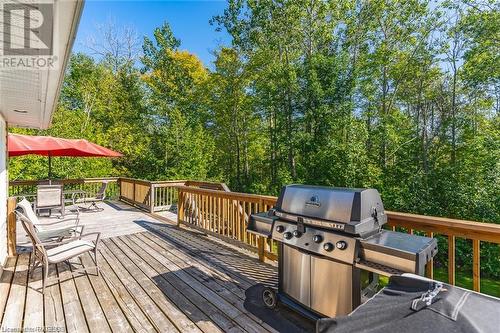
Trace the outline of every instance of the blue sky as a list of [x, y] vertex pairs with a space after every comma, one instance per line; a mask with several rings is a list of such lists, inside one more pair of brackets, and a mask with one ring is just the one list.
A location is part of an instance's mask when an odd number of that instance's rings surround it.
[[215, 15], [221, 14], [226, 6], [226, 1], [111, 1], [87, 0], [85, 5], [73, 50], [77, 52], [81, 51], [89, 53], [89, 49], [85, 45], [89, 37], [95, 34], [97, 25], [112, 21], [118, 27], [128, 26], [134, 28], [140, 37], [142, 46], [142, 36], [146, 35], [152, 38], [152, 31], [165, 21], [169, 23], [176, 37], [182, 41], [181, 48], [197, 55], [207, 66], [211, 66], [213, 58], [211, 52], [221, 45], [229, 45], [230, 37], [224, 32], [215, 32], [215, 26], [209, 25], [209, 19]]

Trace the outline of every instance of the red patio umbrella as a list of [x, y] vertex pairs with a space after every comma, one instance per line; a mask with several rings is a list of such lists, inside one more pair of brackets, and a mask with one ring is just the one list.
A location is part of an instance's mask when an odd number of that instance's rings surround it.
[[51, 177], [51, 156], [82, 157], [121, 157], [122, 154], [83, 139], [71, 139], [59, 138], [48, 136], [34, 136], [8, 133], [8, 151], [9, 157], [33, 154], [37, 155], [48, 156], [49, 166], [49, 180]]

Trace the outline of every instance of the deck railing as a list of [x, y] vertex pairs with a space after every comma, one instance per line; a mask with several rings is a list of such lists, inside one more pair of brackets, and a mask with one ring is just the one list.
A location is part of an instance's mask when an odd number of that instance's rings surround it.
[[178, 195], [177, 186], [188, 186], [194, 188], [198, 188], [222, 191], [229, 191], [228, 187], [223, 183], [208, 182], [179, 180], [157, 181], [150, 181], [131, 178], [125, 178], [121, 177], [117, 180], [119, 187], [119, 199], [123, 201], [148, 211], [151, 213], [168, 210], [177, 211]]
[[[228, 240], [242, 243], [258, 252], [261, 259], [268, 258], [274, 259], [276, 255], [276, 248], [271, 240], [260, 240], [255, 236], [245, 231], [249, 215], [255, 212], [266, 211], [276, 203], [276, 197], [231, 192], [225, 192], [182, 186], [178, 187], [179, 195], [178, 223], [182, 223]], [[404, 232], [425, 234], [431, 237], [438, 235], [444, 235], [448, 240], [448, 282], [454, 285], [456, 276], [455, 251], [456, 238], [472, 239], [473, 266], [472, 278], [474, 291], [480, 291], [480, 248], [481, 242], [487, 242], [500, 244], [500, 224], [494, 224], [460, 220], [387, 211], [388, 219], [388, 228]], [[433, 262], [427, 267], [427, 276], [434, 278]]]
[[[178, 180], [172, 181], [150, 181], [128, 178], [109, 177], [105, 178], [54, 180], [51, 183], [61, 183], [67, 190], [78, 189], [96, 193], [103, 181], [110, 183], [108, 196], [116, 198], [152, 213], [168, 210], [177, 213], [177, 222], [205, 232], [258, 253], [260, 260], [276, 260], [277, 256], [275, 242], [263, 239], [247, 232], [246, 228], [250, 214], [266, 211], [276, 204], [277, 197], [233, 192], [223, 183]], [[472, 288], [479, 292], [481, 288], [481, 269], [480, 260], [482, 243], [491, 243], [500, 244], [500, 224], [484, 223], [454, 219], [419, 215], [387, 211], [388, 219], [387, 227], [403, 232], [425, 234], [429, 236], [443, 236], [447, 239], [448, 275], [448, 282], [454, 285], [456, 281], [456, 241], [461, 238], [471, 240], [472, 246]], [[47, 181], [10, 181], [8, 194], [12, 197], [35, 194], [37, 185], [47, 183]], [[434, 278], [434, 264], [427, 265], [427, 276]], [[9, 238], [15, 237], [15, 218], [12, 218], [10, 224], [14, 231]], [[9, 213], [15, 207], [15, 201], [9, 205]], [[500, 250], [498, 256], [500, 261]]]
[[178, 223], [183, 223], [188, 225], [197, 229], [201, 229], [214, 235], [221, 236], [227, 241], [232, 242], [236, 241], [246, 245], [249, 249], [257, 249], [262, 261], [265, 257], [272, 259], [276, 259], [276, 248], [271, 240], [265, 241], [261, 238], [246, 232], [246, 227], [250, 214], [258, 212], [266, 211], [272, 207], [276, 201], [275, 197], [206, 189], [187, 186], [181, 186], [177, 188], [179, 192], [178, 217]]
[[[100, 178], [65, 179], [55, 179], [50, 181], [51, 184], [59, 184], [63, 185], [63, 191], [74, 190], [80, 190], [85, 192], [91, 196], [95, 195], [103, 182], [108, 182], [108, 187], [106, 193], [108, 198], [118, 198], [118, 186], [117, 184], [119, 177], [104, 177]], [[49, 184], [49, 180], [14, 180], [9, 182], [9, 196], [12, 197], [28, 197], [27, 198], [36, 196], [36, 190], [38, 185], [45, 185]]]
[[146, 210], [151, 213], [169, 209], [173, 207], [177, 204], [177, 193], [176, 186], [184, 185], [186, 181], [181, 180], [169, 181], [150, 181], [128, 178], [119, 178], [118, 181], [120, 190], [119, 199], [133, 205]]

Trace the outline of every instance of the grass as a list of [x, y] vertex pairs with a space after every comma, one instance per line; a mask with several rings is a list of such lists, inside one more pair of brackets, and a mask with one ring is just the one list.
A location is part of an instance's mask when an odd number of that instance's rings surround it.
[[[481, 277], [481, 293], [497, 297], [500, 297], [500, 281], [498, 280]], [[472, 290], [473, 288], [473, 281], [471, 272], [458, 272], [457, 270], [455, 277], [455, 284], [460, 287]], [[448, 273], [446, 268], [434, 268], [434, 279], [440, 281], [448, 283]], [[379, 276], [379, 286], [382, 287], [388, 284], [388, 278], [383, 276]]]
[[[493, 296], [500, 297], [500, 282], [499, 280], [481, 277], [480, 292], [486, 294]], [[460, 287], [472, 290], [473, 286], [472, 272], [457, 271], [455, 275], [455, 284]], [[434, 268], [434, 279], [445, 282], [449, 281], [448, 280], [448, 273], [446, 268]]]

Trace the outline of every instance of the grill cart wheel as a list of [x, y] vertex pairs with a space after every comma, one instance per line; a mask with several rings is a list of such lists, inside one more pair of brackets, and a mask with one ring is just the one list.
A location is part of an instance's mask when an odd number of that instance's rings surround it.
[[265, 288], [262, 293], [262, 298], [264, 303], [268, 308], [273, 309], [276, 307], [277, 303], [277, 297], [276, 293], [273, 289], [269, 288]]

